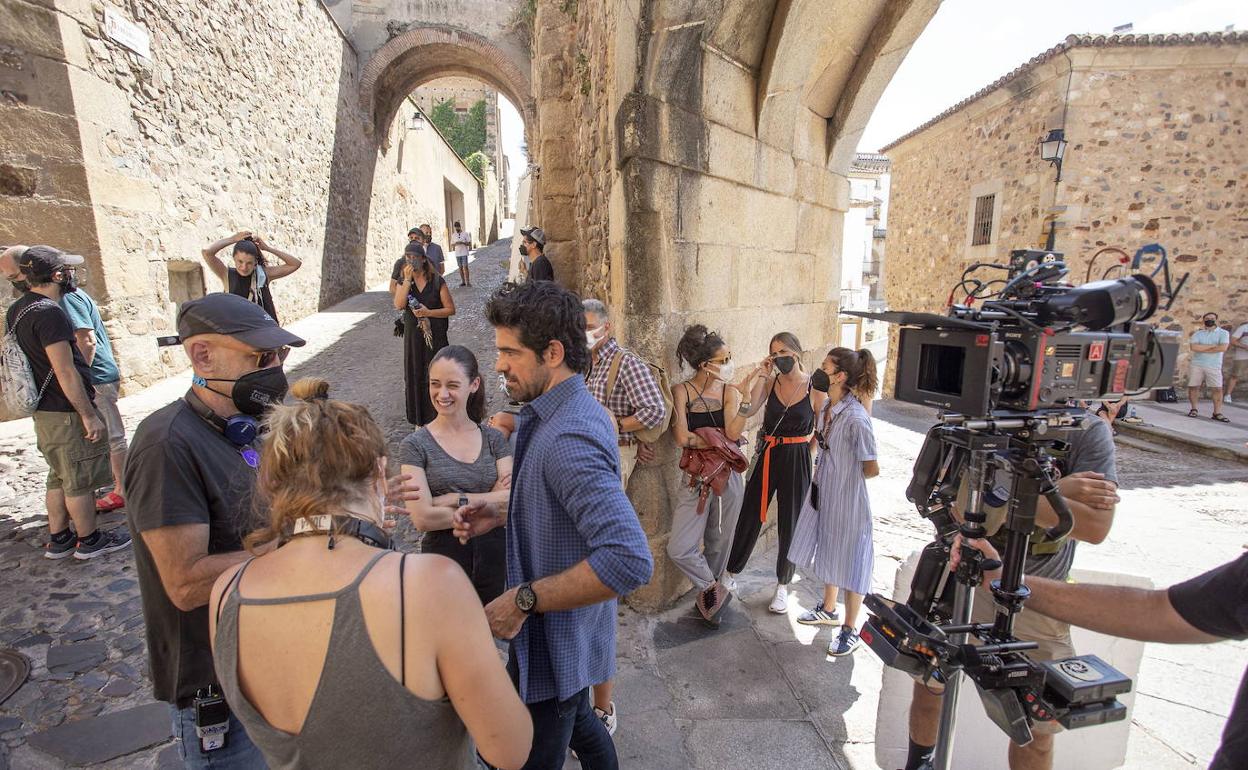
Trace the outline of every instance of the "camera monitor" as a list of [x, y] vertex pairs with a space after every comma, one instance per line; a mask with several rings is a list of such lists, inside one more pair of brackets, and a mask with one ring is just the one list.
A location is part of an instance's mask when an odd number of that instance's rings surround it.
[[957, 329], [903, 328], [900, 332], [901, 338], [896, 384], [896, 397], [904, 401], [923, 404], [966, 415], [982, 415], [988, 413], [991, 382], [984, 378], [983, 373], [992, 371], [992, 361], [999, 356], [1001, 344], [986, 332]]

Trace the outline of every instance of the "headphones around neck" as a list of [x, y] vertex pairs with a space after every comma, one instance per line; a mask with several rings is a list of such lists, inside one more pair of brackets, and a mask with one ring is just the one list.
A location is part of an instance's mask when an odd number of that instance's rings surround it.
[[[235, 446], [244, 447], [251, 445], [257, 437], [260, 423], [251, 415], [239, 414], [224, 418], [214, 412], [191, 391], [184, 399], [196, 414], [211, 425]], [[192, 379], [194, 384], [206, 387], [208, 383], [201, 377], [195, 374]]]

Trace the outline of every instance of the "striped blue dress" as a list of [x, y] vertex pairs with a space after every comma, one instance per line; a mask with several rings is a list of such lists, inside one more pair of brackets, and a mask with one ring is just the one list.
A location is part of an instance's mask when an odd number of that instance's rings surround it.
[[820, 581], [860, 594], [870, 593], [873, 568], [873, 523], [862, 463], [877, 459], [871, 417], [853, 394], [848, 394], [839, 402], [825, 406], [820, 425], [825, 438], [821, 445], [814, 472], [812, 489], [817, 488], [817, 505], [813, 504], [808, 491], [799, 519], [788, 556], [796, 567], [812, 572]]

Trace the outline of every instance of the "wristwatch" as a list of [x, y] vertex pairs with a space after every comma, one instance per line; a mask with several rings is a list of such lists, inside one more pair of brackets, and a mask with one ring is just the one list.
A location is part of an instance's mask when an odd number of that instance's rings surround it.
[[536, 613], [537, 598], [530, 582], [526, 582], [518, 585], [515, 601], [517, 607], [526, 615], [532, 615]]

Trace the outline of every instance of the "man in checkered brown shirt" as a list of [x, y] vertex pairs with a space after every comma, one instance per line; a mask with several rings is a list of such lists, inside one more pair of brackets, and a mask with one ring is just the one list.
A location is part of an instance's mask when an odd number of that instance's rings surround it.
[[[645, 462], [653, 457], [653, 447], [639, 442], [633, 434], [637, 430], [657, 427], [666, 416], [663, 395], [649, 367], [635, 355], [619, 346], [613, 335], [608, 308], [599, 300], [587, 299], [583, 301], [587, 331], [587, 342], [591, 351], [592, 367], [586, 382], [591, 394], [613, 416], [619, 438], [620, 463], [622, 482], [625, 488], [638, 459]], [[612, 362], [618, 356], [622, 356], [612, 392], [607, 392]]]

